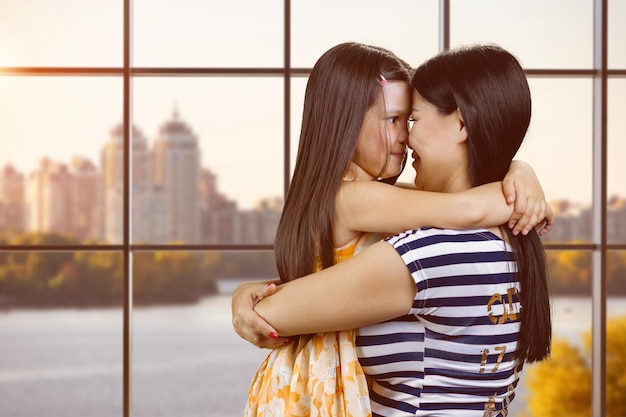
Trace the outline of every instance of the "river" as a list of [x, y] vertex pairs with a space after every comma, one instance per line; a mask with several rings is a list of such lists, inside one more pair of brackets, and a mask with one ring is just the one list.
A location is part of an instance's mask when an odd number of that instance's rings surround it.
[[[0, 417], [122, 417], [122, 313], [120, 309], [89, 309], [15, 310], [0, 311]], [[194, 305], [135, 308], [133, 316], [133, 417], [235, 417], [241, 415], [251, 377], [267, 353], [246, 343], [235, 334], [231, 326], [229, 287], [223, 287], [225, 294], [207, 298]], [[580, 334], [591, 325], [591, 307], [589, 299], [561, 297], [554, 300], [554, 333], [580, 345]], [[609, 300], [609, 315], [626, 315], [626, 298]], [[511, 417], [524, 408], [522, 388], [512, 406]]]

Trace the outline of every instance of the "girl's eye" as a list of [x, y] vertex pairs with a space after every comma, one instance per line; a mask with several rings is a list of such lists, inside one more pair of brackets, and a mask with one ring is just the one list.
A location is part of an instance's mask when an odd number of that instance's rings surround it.
[[399, 118], [396, 116], [392, 116], [387, 119], [389, 123], [394, 124], [398, 121]]
[[412, 127], [415, 121], [413, 117], [411, 116], [410, 115], [407, 121], [407, 125], [410, 129]]

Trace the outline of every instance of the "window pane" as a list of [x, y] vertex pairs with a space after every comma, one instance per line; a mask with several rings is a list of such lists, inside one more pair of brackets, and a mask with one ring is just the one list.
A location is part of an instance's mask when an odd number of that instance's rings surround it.
[[0, 66], [58, 66], [67, 67], [78, 66], [113, 67], [122, 65], [123, 31], [123, 1], [56, 0], [52, 2], [45, 0], [0, 1]]
[[272, 251], [259, 252], [138, 252], [134, 258], [133, 292], [135, 303], [133, 322], [133, 349], [134, 353], [133, 376], [133, 416], [146, 417], [178, 415], [195, 416], [213, 415], [218, 416], [241, 416], [253, 375], [269, 351], [257, 348], [240, 338], [232, 329], [230, 303], [232, 291], [240, 280], [268, 279], [277, 277]]
[[135, 127], [143, 134], [135, 138], [133, 160], [136, 165], [144, 167], [144, 171], [134, 170], [133, 187], [134, 242], [163, 243], [175, 241], [191, 243], [240, 244], [273, 244], [275, 231], [282, 208], [284, 135], [283, 130], [283, 82], [281, 78], [253, 77], [173, 78], [139, 78], [134, 81]]
[[[119, 121], [122, 107], [122, 81], [117, 77], [19, 77], [5, 76], [0, 78], [0, 124], [3, 128], [3, 139], [0, 144], [0, 232], [20, 239], [25, 235], [23, 244], [35, 243], [35, 233], [49, 234], [44, 244], [71, 244], [104, 240], [107, 225], [101, 188], [102, 178], [100, 164], [101, 155], [105, 154], [111, 127]], [[120, 244], [120, 239], [107, 242]], [[121, 211], [121, 204], [114, 209]]]
[[591, 253], [580, 251], [547, 251], [551, 278], [553, 339], [551, 358], [544, 361], [525, 365], [517, 391], [516, 399], [509, 410], [511, 415], [552, 416], [566, 416], [571, 409], [581, 410], [589, 410], [591, 405], [591, 370], [589, 366], [591, 355], [589, 334], [591, 330]]
[[355, 0], [343, 1], [324, 0], [320, 1], [292, 1], [292, 37], [291, 66], [296, 67], [312, 67], [319, 57], [332, 46], [347, 41], [355, 41], [388, 48], [411, 64], [415, 66], [438, 51], [438, 2], [423, 0], [397, 0], [386, 2], [371, 0]]
[[626, 22], [626, 2], [619, 0], [608, 0], [608, 67], [611, 69], [626, 69], [626, 48], [624, 48], [624, 39], [626, 39], [626, 25], [623, 24]]
[[133, 64], [141, 67], [278, 67], [284, 64], [284, 9], [282, 0], [261, 1], [245, 0], [214, 2], [202, 0], [193, 0], [184, 2], [161, 0], [136, 0], [133, 4], [133, 43]]
[[4, 312], [0, 316], [0, 370], [0, 415], [16, 417], [39, 416], [62, 417], [81, 417], [94, 415], [94, 410], [98, 410], [97, 417], [118, 417], [122, 415], [122, 373], [123, 351], [122, 347], [123, 313], [119, 306], [123, 303], [121, 264], [121, 254], [105, 252], [58, 252], [52, 253], [30, 252], [0, 252], [0, 306]]
[[534, 169], [542, 183], [547, 198], [557, 216], [554, 228], [544, 239], [549, 242], [591, 241], [592, 146], [592, 81], [585, 79], [530, 78], [529, 82], [533, 99], [532, 119], [527, 136], [515, 158], [529, 163]]
[[290, 174], [293, 175], [293, 171], [295, 167], [296, 160], [301, 128], [305, 93], [308, 77], [295, 77], [291, 79], [291, 123], [290, 128], [291, 132], [290, 151], [290, 160], [291, 170]]
[[526, 68], [593, 68], [593, 9], [591, 0], [559, 0], [546, 2], [541, 0], [513, 1], [487, 0], [450, 0], [450, 34], [452, 47], [462, 44], [483, 43], [496, 43], [507, 49], [518, 57]]
[[626, 79], [609, 79], [608, 84], [608, 95], [607, 99], [608, 111], [608, 145], [607, 154], [608, 174], [607, 189], [609, 200], [608, 204], [607, 229], [607, 238], [610, 243], [626, 243], [626, 184], [624, 180], [626, 176], [626, 166], [623, 161], [626, 154], [626, 121], [624, 117], [626, 110]]

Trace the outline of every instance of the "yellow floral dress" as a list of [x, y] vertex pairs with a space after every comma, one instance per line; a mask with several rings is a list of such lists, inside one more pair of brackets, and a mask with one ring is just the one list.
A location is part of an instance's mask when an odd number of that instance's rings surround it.
[[[322, 417], [371, 417], [370, 402], [366, 377], [358, 361], [355, 346], [355, 330], [301, 336], [285, 346], [272, 350], [255, 374], [249, 390], [244, 417], [299, 417], [303, 416]], [[376, 235], [362, 234], [341, 248], [336, 249], [335, 255], [337, 263], [349, 258], [366, 246], [378, 239]]]

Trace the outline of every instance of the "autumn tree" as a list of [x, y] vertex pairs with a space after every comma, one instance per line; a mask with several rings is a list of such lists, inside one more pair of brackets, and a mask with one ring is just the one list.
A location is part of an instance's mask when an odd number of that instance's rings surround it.
[[[563, 339], [554, 340], [552, 347], [552, 353], [550, 359], [533, 365], [527, 369], [526, 384], [529, 390], [528, 407], [532, 417], [553, 417], [557, 416], [578, 417], [591, 417], [591, 332], [587, 331], [582, 337], [583, 343], [578, 347]], [[606, 366], [607, 372], [605, 385], [607, 406], [607, 417], [626, 417], [626, 375], [624, 371], [626, 364], [626, 317], [612, 318], [607, 324]]]
[[586, 295], [590, 293], [591, 273], [592, 264], [590, 252], [582, 251], [547, 251], [547, 258], [550, 275], [552, 293], [557, 294]]

